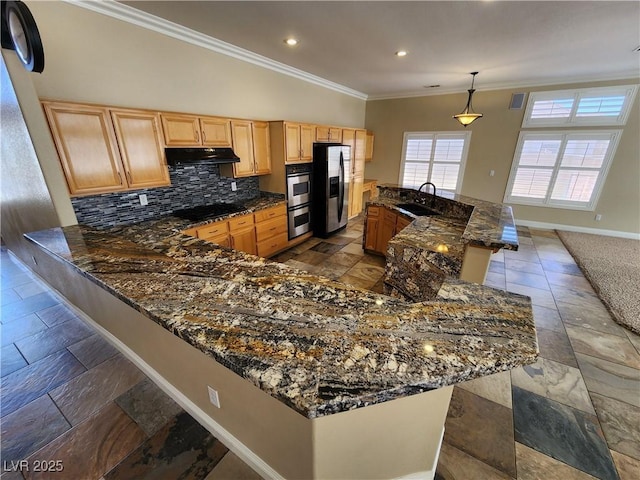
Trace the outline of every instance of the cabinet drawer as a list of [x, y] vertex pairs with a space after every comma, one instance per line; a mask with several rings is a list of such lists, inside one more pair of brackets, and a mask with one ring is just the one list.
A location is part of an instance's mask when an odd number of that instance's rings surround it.
[[254, 214], [256, 223], [261, 222], [280, 216], [286, 216], [286, 204], [282, 204], [277, 206], [255, 212]]
[[254, 225], [254, 221], [253, 214], [248, 214], [242, 216], [236, 217], [229, 219], [229, 229], [231, 232], [244, 229], [248, 227], [252, 227]]
[[367, 209], [367, 215], [372, 216], [378, 216], [380, 211], [380, 207], [376, 206], [369, 206]]
[[262, 241], [257, 243], [257, 247], [258, 255], [265, 258], [270, 256], [276, 252], [285, 248], [288, 246], [288, 236], [286, 232], [281, 233], [267, 240]]
[[211, 243], [226, 247], [230, 247], [230, 242], [229, 237], [226, 233], [222, 235], [216, 236], [206, 238], [205, 240]]
[[197, 237], [203, 239], [208, 239], [212, 237], [220, 236], [228, 233], [228, 221], [223, 221], [221, 222], [217, 222], [197, 229]]
[[286, 216], [281, 216], [256, 224], [256, 231], [257, 241], [260, 242], [267, 239], [283, 233], [287, 235], [288, 228]]

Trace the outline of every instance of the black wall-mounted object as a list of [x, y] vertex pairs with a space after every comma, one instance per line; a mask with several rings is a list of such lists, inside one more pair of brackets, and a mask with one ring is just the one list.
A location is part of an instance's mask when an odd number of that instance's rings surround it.
[[3, 1], [0, 4], [1, 44], [3, 48], [15, 50], [18, 57], [21, 62], [28, 71], [40, 73], [44, 70], [45, 61], [43, 45], [35, 20], [27, 6], [21, 1]]
[[235, 163], [240, 162], [240, 159], [231, 148], [165, 148], [165, 152], [168, 165], [172, 165], [193, 163], [197, 162], [202, 163], [220, 164], [225, 163]]

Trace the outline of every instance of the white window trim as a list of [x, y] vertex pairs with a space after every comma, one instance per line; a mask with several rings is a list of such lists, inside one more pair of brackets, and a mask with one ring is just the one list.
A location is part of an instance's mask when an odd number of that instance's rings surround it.
[[[553, 131], [521, 131], [518, 140], [504, 198], [504, 203], [527, 205], [549, 208], [558, 208], [574, 210], [594, 211], [599, 199], [618, 145], [622, 130], [555, 130]], [[525, 140], [533, 138], [556, 138], [562, 135], [562, 149], [566, 146], [567, 137], [597, 135], [608, 134], [612, 136], [607, 153], [603, 161], [591, 201], [585, 204], [581, 204], [574, 202], [551, 200], [551, 195], [556, 177], [559, 170], [559, 163], [554, 164], [552, 177], [547, 196], [543, 199], [535, 199], [510, 195], [519, 165], [519, 159]], [[560, 150], [557, 161], [561, 158], [563, 150]]]
[[[521, 128], [546, 127], [595, 126], [614, 126], [625, 125], [632, 107], [639, 85], [623, 85], [621, 86], [599, 87], [580, 89], [534, 92], [530, 92]], [[581, 98], [591, 96], [624, 95], [625, 101], [621, 113], [616, 117], [599, 116], [591, 117], [576, 117], [576, 112]], [[574, 98], [571, 114], [567, 118], [561, 118], [530, 119], [532, 110], [536, 101], [559, 99], [562, 98]]]
[[[417, 132], [404, 132], [398, 181], [398, 185], [403, 186], [406, 151], [408, 137], [415, 138], [432, 138], [435, 140], [439, 136], [454, 135], [459, 137], [464, 136], [464, 145], [460, 163], [460, 169], [457, 180], [455, 191], [455, 193], [460, 193], [465, 170], [469, 147], [471, 139], [471, 131], [464, 132], [456, 131], [435, 131], [431, 132], [423, 131]], [[433, 162], [430, 162], [429, 177], [431, 176]], [[436, 185], [437, 189], [446, 190], [437, 185]], [[432, 150], [435, 147], [435, 142], [433, 142]], [[446, 191], [452, 191], [447, 189]]]

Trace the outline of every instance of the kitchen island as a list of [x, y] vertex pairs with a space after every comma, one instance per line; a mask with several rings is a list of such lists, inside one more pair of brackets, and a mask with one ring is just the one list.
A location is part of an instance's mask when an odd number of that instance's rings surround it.
[[[453, 279], [444, 280], [434, 300], [415, 303], [371, 292], [183, 235], [179, 231], [189, 227], [184, 220], [170, 217], [102, 232], [79, 225], [30, 233], [36, 272], [93, 320], [94, 324], [205, 426], [264, 476], [278, 478], [433, 478], [452, 387], [456, 383], [534, 362], [538, 352], [530, 298]], [[217, 391], [219, 408], [211, 404], [208, 386]]]

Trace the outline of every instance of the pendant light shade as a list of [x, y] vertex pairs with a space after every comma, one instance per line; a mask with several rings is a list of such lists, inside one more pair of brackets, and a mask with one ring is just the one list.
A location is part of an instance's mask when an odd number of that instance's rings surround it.
[[484, 117], [482, 113], [475, 113], [472, 108], [472, 97], [475, 90], [473, 87], [474, 85], [475, 76], [480, 72], [471, 72], [472, 78], [472, 83], [471, 87], [468, 91], [469, 94], [468, 99], [466, 106], [463, 111], [459, 114], [453, 116], [453, 118], [459, 121], [461, 125], [465, 127], [470, 124], [478, 118]]

